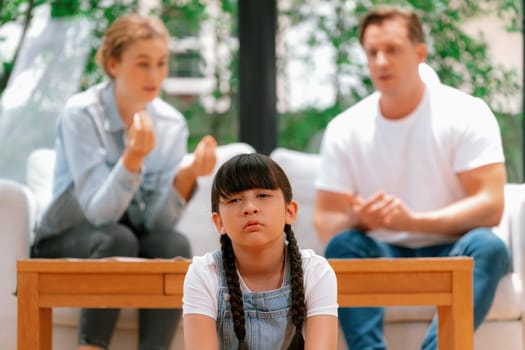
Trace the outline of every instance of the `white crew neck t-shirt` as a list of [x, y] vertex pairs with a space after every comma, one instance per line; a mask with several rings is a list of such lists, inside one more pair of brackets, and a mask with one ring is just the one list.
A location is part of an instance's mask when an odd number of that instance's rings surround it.
[[[202, 314], [217, 320], [218, 310], [218, 303], [217, 298], [219, 290], [219, 281], [216, 263], [212, 252], [203, 255], [194, 257], [185, 277], [184, 285], [183, 308], [183, 314]], [[337, 282], [335, 273], [325, 258], [318, 255], [311, 249], [303, 249], [301, 252], [305, 293], [305, 300], [307, 312], [307, 317], [319, 315], [330, 315], [337, 316]], [[248, 291], [246, 285], [241, 282], [241, 286], [244, 291]]]
[[[421, 102], [412, 113], [399, 120], [388, 120], [381, 115], [379, 107], [379, 93], [374, 93], [357, 104], [334, 118], [327, 127], [321, 147], [321, 168], [316, 184], [317, 189], [356, 194], [366, 199], [381, 190], [399, 197], [413, 212], [425, 212], [444, 207], [466, 195], [456, 174], [489, 164], [504, 162], [499, 126], [493, 114], [485, 102], [453, 88], [437, 83], [425, 87], [425, 92]], [[458, 237], [424, 233], [396, 231], [379, 229], [368, 232], [371, 236], [382, 241], [408, 247], [419, 247], [456, 241]]]

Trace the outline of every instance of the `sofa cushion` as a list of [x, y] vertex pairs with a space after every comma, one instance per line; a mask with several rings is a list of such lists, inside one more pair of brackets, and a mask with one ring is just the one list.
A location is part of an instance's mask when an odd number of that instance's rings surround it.
[[499, 233], [501, 237], [509, 243], [511, 251], [512, 263], [512, 270], [523, 276], [525, 271], [525, 260], [523, 257], [525, 250], [525, 237], [523, 233], [525, 232], [525, 199], [525, 184], [507, 184], [505, 187], [505, 207], [502, 221], [499, 226], [500, 231]]
[[298, 243], [301, 248], [310, 248], [320, 255], [324, 255], [325, 245], [319, 240], [312, 223], [315, 194], [315, 184], [320, 164], [320, 160], [318, 155], [282, 148], [276, 148], [269, 156], [283, 168], [291, 183], [293, 194], [293, 198], [297, 201], [299, 208], [298, 215], [293, 227]]
[[26, 166], [26, 183], [33, 195], [35, 202], [35, 220], [38, 221], [43, 211], [52, 199], [52, 192], [53, 176], [55, 160], [55, 153], [54, 149], [43, 148], [41, 149], [36, 149], [29, 155]]

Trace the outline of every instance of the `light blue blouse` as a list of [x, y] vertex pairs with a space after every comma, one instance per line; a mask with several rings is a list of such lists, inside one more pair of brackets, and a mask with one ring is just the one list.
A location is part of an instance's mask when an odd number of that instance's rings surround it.
[[188, 128], [183, 115], [158, 97], [145, 107], [152, 120], [156, 139], [156, 147], [145, 159], [140, 173], [131, 173], [123, 165], [121, 157], [125, 148], [126, 132], [118, 111], [112, 82], [104, 82], [73, 96], [69, 99], [58, 122], [58, 134], [56, 142], [56, 159], [53, 188], [53, 200], [45, 212], [36, 233], [36, 241], [48, 235], [58, 234], [87, 220], [95, 226], [118, 222], [126, 210], [133, 224], [143, 226], [148, 231], [159, 229], [173, 229], [181, 214], [186, 201], [173, 189], [173, 179], [187, 150]]

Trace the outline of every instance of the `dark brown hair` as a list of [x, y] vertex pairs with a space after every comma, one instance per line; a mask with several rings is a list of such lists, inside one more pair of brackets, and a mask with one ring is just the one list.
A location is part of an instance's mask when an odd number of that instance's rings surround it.
[[96, 56], [96, 61], [98, 65], [102, 67], [108, 76], [112, 77], [107, 68], [108, 59], [111, 57], [120, 60], [123, 52], [133, 43], [139, 40], [145, 39], [160, 38], [165, 39], [168, 46], [169, 37], [169, 33], [162, 21], [157, 18], [143, 16], [137, 13], [133, 13], [121, 17], [114, 21], [112, 25], [107, 29], [104, 35], [102, 45], [98, 50]]
[[[280, 166], [268, 156], [256, 153], [238, 155], [225, 162], [219, 169], [214, 179], [211, 194], [211, 201], [212, 211], [218, 213], [219, 200], [232, 194], [256, 188], [263, 189], [281, 189], [286, 203], [290, 203], [292, 199], [292, 190], [289, 180]], [[304, 339], [302, 331], [306, 313], [301, 256], [293, 230], [289, 224], [285, 224], [284, 229], [288, 241], [287, 250], [290, 262], [292, 293], [291, 297], [292, 309], [292, 322], [296, 329], [294, 336], [288, 350], [304, 349]], [[247, 349], [244, 339], [246, 334], [245, 327], [245, 319], [242, 295], [236, 270], [235, 256], [231, 241], [227, 234], [222, 234], [220, 239], [222, 252], [223, 266], [225, 271], [234, 325], [234, 330], [239, 343], [238, 350]]]
[[362, 46], [365, 32], [368, 26], [376, 24], [381, 24], [385, 21], [395, 19], [400, 19], [404, 20], [407, 26], [408, 34], [409, 38], [413, 44], [425, 43], [425, 36], [421, 21], [418, 16], [414, 11], [391, 6], [382, 6], [374, 9], [367, 13], [361, 20], [359, 26], [359, 40]]

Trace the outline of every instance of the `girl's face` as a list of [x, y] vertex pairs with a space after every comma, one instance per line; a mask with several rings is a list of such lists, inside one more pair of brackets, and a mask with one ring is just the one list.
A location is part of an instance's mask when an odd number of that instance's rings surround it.
[[120, 59], [112, 58], [108, 58], [107, 67], [113, 78], [117, 95], [134, 104], [146, 104], [152, 101], [160, 92], [164, 80], [168, 73], [168, 47], [165, 39], [159, 37], [150, 39], [141, 39], [129, 45], [123, 52]]
[[219, 211], [212, 214], [212, 218], [216, 227], [220, 234], [228, 234], [234, 245], [250, 247], [262, 246], [277, 242], [283, 242], [283, 230], [285, 224], [292, 224], [295, 220], [298, 208], [296, 202], [285, 203], [282, 191], [279, 189], [274, 190], [262, 189], [252, 189], [230, 195], [226, 198], [221, 198], [218, 207]]

